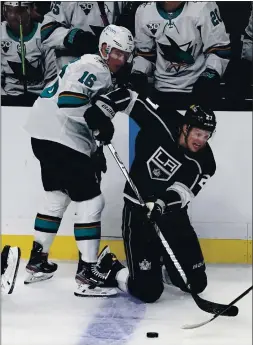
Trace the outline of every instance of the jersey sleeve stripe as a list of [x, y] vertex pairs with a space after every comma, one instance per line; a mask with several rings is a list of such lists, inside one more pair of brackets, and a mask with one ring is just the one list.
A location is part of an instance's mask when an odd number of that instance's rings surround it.
[[148, 53], [145, 52], [137, 51], [136, 56], [148, 57], [152, 57], [156, 55], [155, 53], [147, 52]]
[[85, 105], [89, 103], [90, 101], [90, 100], [86, 95], [72, 92], [68, 91], [69, 92], [61, 92], [59, 95], [57, 104], [59, 108], [63, 108], [80, 107]]
[[136, 103], [141, 102], [139, 103], [143, 104], [148, 111], [162, 124], [164, 128], [168, 133], [172, 141], [175, 141], [172, 135], [172, 134], [169, 129], [161, 118], [160, 116], [150, 109], [150, 108], [145, 102], [138, 98], [136, 101]]
[[51, 22], [46, 24], [41, 27], [41, 42], [45, 41], [56, 29], [62, 26], [60, 23], [56, 22]]
[[219, 57], [229, 59], [231, 56], [231, 47], [229, 46], [221, 46], [217, 47], [212, 47], [206, 50], [206, 54], [215, 54]]
[[147, 52], [143, 52], [139, 50], [137, 50], [136, 55], [137, 58], [139, 56], [144, 58], [151, 62], [155, 63], [155, 60], [157, 55], [156, 51]]

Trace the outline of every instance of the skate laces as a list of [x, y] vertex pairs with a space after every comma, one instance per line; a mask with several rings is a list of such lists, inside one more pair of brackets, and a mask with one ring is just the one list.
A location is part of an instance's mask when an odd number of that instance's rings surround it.
[[100, 272], [97, 268], [97, 265], [92, 265], [91, 268], [91, 272], [98, 278], [103, 280], [107, 280], [106, 279], [108, 275], [108, 273], [104, 273]]

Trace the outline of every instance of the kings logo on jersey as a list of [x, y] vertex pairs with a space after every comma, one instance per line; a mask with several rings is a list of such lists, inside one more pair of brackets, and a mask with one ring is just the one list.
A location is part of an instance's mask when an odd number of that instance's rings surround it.
[[149, 159], [147, 162], [147, 165], [149, 173], [151, 179], [164, 181], [168, 181], [175, 172], [179, 169], [182, 164], [173, 157], [160, 146], [155, 152]]
[[12, 42], [8, 40], [2, 40], [1, 43], [1, 47], [5, 54], [6, 53], [7, 53], [11, 46]]
[[148, 26], [147, 27], [153, 35], [155, 35], [160, 26], [160, 23], [150, 23], [146, 25]]

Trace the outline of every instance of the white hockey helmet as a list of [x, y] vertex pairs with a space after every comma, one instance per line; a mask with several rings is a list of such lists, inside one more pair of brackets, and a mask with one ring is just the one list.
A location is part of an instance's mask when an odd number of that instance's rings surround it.
[[[99, 51], [103, 59], [106, 60], [108, 59], [112, 48], [116, 48], [125, 52], [132, 54], [132, 53], [134, 49], [134, 40], [132, 35], [130, 31], [126, 28], [121, 26], [117, 26], [113, 24], [111, 24], [106, 27], [105, 28], [102, 32], [99, 39]], [[102, 51], [102, 46], [105, 42], [107, 45], [107, 56], [105, 57], [103, 56]]]

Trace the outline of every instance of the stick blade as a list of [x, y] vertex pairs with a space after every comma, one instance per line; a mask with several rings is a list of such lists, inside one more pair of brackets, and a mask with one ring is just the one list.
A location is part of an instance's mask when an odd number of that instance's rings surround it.
[[197, 295], [192, 295], [196, 303], [199, 307], [199, 308], [208, 313], [215, 314], [219, 314], [222, 316], [227, 316], [232, 317], [237, 316], [237, 315], [239, 311], [238, 307], [234, 306], [234, 305], [229, 307], [228, 305], [216, 303], [214, 302], [208, 301], [204, 299]]
[[190, 325], [187, 324], [182, 326], [181, 328], [184, 329], [193, 329], [201, 327], [204, 325], [205, 325], [210, 322], [211, 322], [212, 319], [210, 319], [208, 320], [203, 322]]

